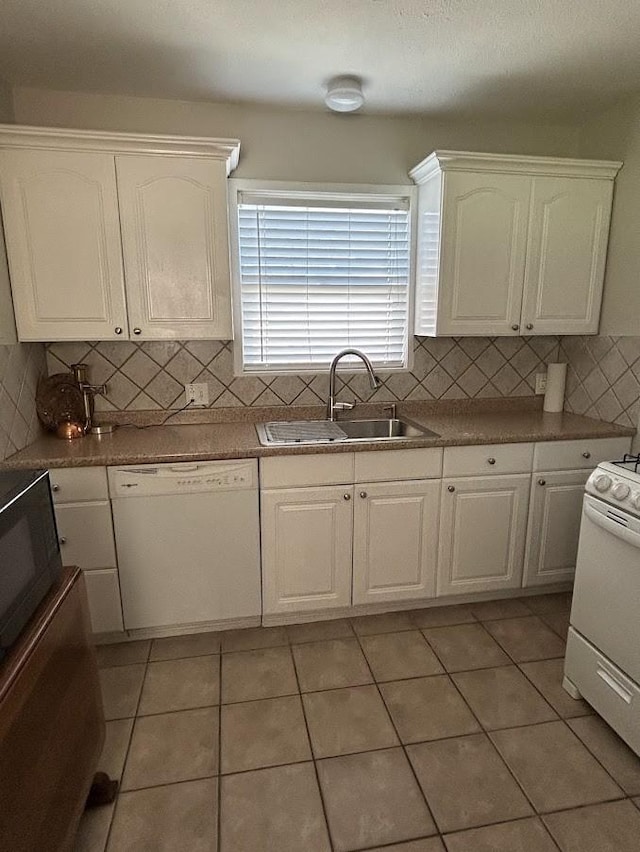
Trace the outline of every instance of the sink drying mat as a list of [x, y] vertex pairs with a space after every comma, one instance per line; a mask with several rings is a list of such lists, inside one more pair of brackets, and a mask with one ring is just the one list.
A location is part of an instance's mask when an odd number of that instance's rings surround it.
[[264, 428], [270, 443], [305, 443], [343, 441], [347, 438], [346, 434], [336, 423], [329, 421], [319, 421], [297, 422], [278, 421], [264, 424]]

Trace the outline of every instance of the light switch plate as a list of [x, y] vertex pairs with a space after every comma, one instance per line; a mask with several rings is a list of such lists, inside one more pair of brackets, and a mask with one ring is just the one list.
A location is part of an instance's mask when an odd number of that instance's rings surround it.
[[547, 373], [537, 373], [535, 377], [535, 394], [540, 395], [544, 394], [546, 390], [547, 377]]
[[192, 400], [191, 407], [203, 407], [209, 405], [209, 400], [208, 385], [205, 383], [190, 383], [185, 385], [185, 402]]

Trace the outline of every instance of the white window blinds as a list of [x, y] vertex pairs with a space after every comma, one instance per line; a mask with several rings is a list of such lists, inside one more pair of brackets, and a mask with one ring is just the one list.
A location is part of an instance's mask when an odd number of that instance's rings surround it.
[[377, 196], [366, 198], [360, 196], [266, 197], [256, 193], [240, 193], [238, 208], [240, 291], [243, 369], [250, 372], [310, 370], [327, 367], [335, 354], [346, 346], [361, 348], [379, 368], [404, 367], [407, 363], [409, 275], [410, 271], [410, 223], [408, 198]]

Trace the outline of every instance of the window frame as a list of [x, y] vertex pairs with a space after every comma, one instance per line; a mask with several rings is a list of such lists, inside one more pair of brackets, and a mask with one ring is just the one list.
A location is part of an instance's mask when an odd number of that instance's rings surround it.
[[[406, 197], [409, 205], [409, 260], [407, 320], [407, 357], [405, 366], [380, 368], [380, 372], [386, 374], [410, 372], [413, 366], [413, 336], [415, 289], [416, 238], [417, 220], [417, 189], [415, 185], [320, 183], [231, 178], [228, 182], [229, 238], [233, 327], [233, 372], [236, 377], [246, 376], [276, 378], [280, 376], [315, 376], [329, 369], [330, 364], [302, 370], [294, 367], [290, 369], [258, 370], [246, 369], [243, 360], [243, 347], [238, 213], [239, 197], [242, 192], [269, 193], [279, 196], [294, 193], [315, 197], [322, 195], [352, 196], [356, 202], [357, 196]], [[360, 372], [365, 368], [359, 362], [349, 366], [349, 372]]]

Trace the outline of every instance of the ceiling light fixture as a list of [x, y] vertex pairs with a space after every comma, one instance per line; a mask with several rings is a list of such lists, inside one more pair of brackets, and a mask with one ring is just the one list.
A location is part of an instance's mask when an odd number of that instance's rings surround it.
[[338, 76], [329, 81], [325, 98], [326, 105], [332, 110], [336, 112], [353, 112], [359, 109], [364, 103], [361, 80], [353, 76]]

